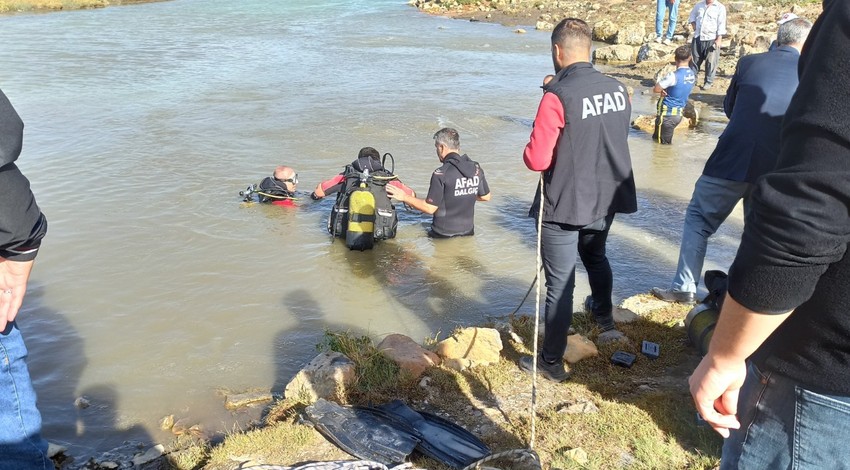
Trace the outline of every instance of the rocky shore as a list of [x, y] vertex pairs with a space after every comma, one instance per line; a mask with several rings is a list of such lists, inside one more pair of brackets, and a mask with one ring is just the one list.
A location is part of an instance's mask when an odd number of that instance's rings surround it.
[[[426, 13], [471, 21], [493, 22], [516, 28], [515, 32], [522, 33], [528, 28], [549, 31], [561, 20], [568, 17], [582, 18], [592, 26], [594, 40], [606, 44], [595, 49], [593, 59], [595, 63], [608, 65], [608, 71], [634, 86], [651, 87], [660, 68], [671, 61], [673, 51], [678, 45], [687, 44], [690, 31], [688, 17], [695, 0], [684, 0], [680, 3], [674, 43], [667, 45], [655, 43], [655, 1], [601, 0], [576, 1], [558, 0], [412, 0], [408, 3]], [[723, 95], [739, 58], [744, 55], [767, 51], [777, 32], [776, 18], [789, 11], [814, 22], [821, 10], [820, 2], [801, 0], [797, 3], [784, 0], [754, 0], [750, 1], [722, 1], [727, 8], [728, 35], [723, 39], [715, 87], [702, 93], [697, 88], [692, 96], [698, 102], [703, 95]], [[713, 104], [718, 100], [707, 99]]]

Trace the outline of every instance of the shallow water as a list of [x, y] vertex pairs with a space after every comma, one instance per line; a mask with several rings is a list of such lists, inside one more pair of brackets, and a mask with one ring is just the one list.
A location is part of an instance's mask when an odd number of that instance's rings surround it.
[[[165, 440], [157, 420], [170, 413], [200, 423], [211, 432], [231, 430], [253, 416], [225, 412], [220, 390], [271, 389], [279, 393], [294, 373], [315, 354], [325, 328], [375, 336], [398, 332], [422, 340], [514, 310], [534, 276], [535, 230], [526, 213], [537, 179], [520, 160], [540, 95], [538, 85], [551, 68], [547, 33], [532, 31], [521, 36], [502, 26], [429, 17], [397, 0], [258, 1], [179, 0], [125, 7], [1, 18], [0, 85], [27, 124], [21, 164], [51, 224], [19, 322], [30, 346], [30, 364], [45, 421], [44, 435], [82, 457], [120, 445], [126, 439]], [[400, 177], [420, 193], [426, 191], [430, 172], [438, 165], [430, 136], [443, 125], [460, 130], [463, 150], [484, 166], [494, 199], [477, 207], [475, 238], [435, 241], [424, 237], [425, 216], [403, 212], [398, 238], [360, 254], [330, 240], [323, 228], [332, 202], [302, 199], [297, 210], [242, 204], [237, 193], [284, 162], [296, 166], [304, 192], [337, 172], [365, 145], [393, 154]], [[634, 131], [630, 142], [639, 194], [639, 213], [617, 217], [608, 246], [615, 273], [615, 301], [669, 282], [674, 272], [684, 207], [722, 125], [710, 123], [691, 133], [677, 136], [674, 147], [656, 147], [645, 133]], [[726, 268], [734, 255], [741, 226], [740, 208], [710, 244], [706, 268]], [[653, 102], [637, 90], [634, 113], [652, 114]], [[582, 272], [575, 295], [578, 304], [589, 291]], [[79, 411], [72, 403], [83, 394], [93, 406]]]

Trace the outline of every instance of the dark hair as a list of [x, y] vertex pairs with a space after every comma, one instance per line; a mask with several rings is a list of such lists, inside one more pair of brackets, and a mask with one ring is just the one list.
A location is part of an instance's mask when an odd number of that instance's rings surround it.
[[446, 146], [447, 148], [456, 150], [460, 149], [460, 143], [459, 134], [456, 129], [450, 128], [442, 128], [434, 135], [434, 139], [436, 143]]
[[363, 158], [369, 157], [375, 160], [380, 160], [380, 156], [379, 152], [375, 149], [371, 147], [365, 147], [360, 150], [358, 155], [358, 159]]
[[681, 62], [691, 58], [691, 45], [682, 45], [675, 49], [674, 55], [676, 62]]
[[567, 48], [574, 45], [579, 45], [590, 48], [591, 44], [592, 31], [588, 24], [583, 20], [575, 18], [566, 18], [559, 23], [553, 30], [551, 38], [552, 44], [557, 44], [563, 47]]

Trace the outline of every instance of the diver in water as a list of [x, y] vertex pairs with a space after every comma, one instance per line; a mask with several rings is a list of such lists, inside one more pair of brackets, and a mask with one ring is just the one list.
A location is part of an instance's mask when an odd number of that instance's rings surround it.
[[254, 201], [253, 195], [256, 194], [258, 202], [282, 206], [291, 207], [295, 207], [295, 193], [298, 182], [298, 176], [294, 169], [290, 167], [281, 165], [275, 168], [273, 175], [264, 178], [259, 184], [249, 186], [247, 190], [240, 192], [240, 196], [245, 196], [245, 201]]
[[394, 168], [387, 169], [383, 166], [387, 157], [393, 158], [390, 154], [385, 154], [383, 162], [378, 151], [371, 147], [364, 147], [359, 151], [357, 159], [345, 167], [341, 173], [318, 184], [311, 196], [312, 200], [319, 200], [328, 195], [336, 193], [337, 197], [328, 221], [328, 231], [335, 237], [345, 238], [348, 248], [361, 250], [370, 249], [374, 241], [395, 238], [398, 216], [385, 188], [392, 187], [404, 194], [415, 196], [414, 191], [402, 183], [393, 172]]

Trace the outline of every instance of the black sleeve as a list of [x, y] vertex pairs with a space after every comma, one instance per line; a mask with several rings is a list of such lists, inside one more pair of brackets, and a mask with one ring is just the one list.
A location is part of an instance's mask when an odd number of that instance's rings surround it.
[[729, 276], [729, 293], [742, 305], [757, 312], [780, 313], [794, 309], [810, 298], [820, 278], [830, 265], [844, 257], [850, 235], [850, 88], [846, 85], [850, 72], [850, 7], [850, 1], [824, 1], [824, 11], [813, 27], [800, 58], [800, 84], [786, 114], [781, 135], [780, 154], [776, 169], [759, 180], [752, 197], [752, 211], [746, 221], [743, 237]]
[[0, 89], [0, 168], [16, 160], [20, 154], [22, 147], [23, 130], [24, 124], [5, 94]]

